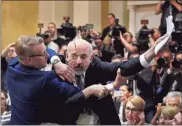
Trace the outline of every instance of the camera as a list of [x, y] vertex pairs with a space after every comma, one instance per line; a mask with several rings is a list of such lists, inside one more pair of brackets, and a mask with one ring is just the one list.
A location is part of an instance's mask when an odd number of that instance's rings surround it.
[[175, 21], [174, 25], [175, 23], [175, 32], [172, 33], [172, 40], [177, 41], [180, 46], [182, 43], [182, 36], [181, 38], [182, 34], [182, 12], [179, 12], [176, 16]]
[[70, 21], [70, 17], [66, 16], [65, 17], [64, 15], [63, 20], [66, 22], [62, 24], [61, 27], [68, 27], [66, 28], [70, 27], [73, 27], [72, 23], [68, 22]]
[[71, 40], [75, 38], [76, 34], [76, 27], [75, 27], [71, 25], [62, 25], [61, 29], [63, 30], [58, 30], [62, 33], [64, 33], [64, 37], [65, 36], [67, 40]]
[[160, 69], [168, 64], [167, 60], [165, 58], [161, 57], [157, 60], [157, 67]]
[[68, 41], [70, 41], [75, 38], [76, 34], [76, 27], [73, 26], [72, 23], [68, 22], [70, 21], [70, 17], [67, 16], [63, 17], [63, 20], [66, 22], [61, 24], [63, 25], [59, 26], [62, 27], [57, 31], [60, 33], [64, 34], [64, 35]]
[[181, 68], [182, 62], [182, 60], [179, 61], [175, 59], [176, 60], [172, 61], [172, 64], [173, 68]]
[[149, 34], [154, 34], [154, 30], [152, 29], [150, 29], [146, 26], [148, 25], [143, 25], [145, 26], [141, 26], [143, 27], [139, 30], [138, 35], [138, 42], [141, 43], [148, 43], [149, 41]]
[[38, 37], [42, 37], [45, 41], [45, 39], [49, 38], [49, 34], [45, 34], [37, 33], [36, 36]]
[[149, 44], [148, 46], [149, 40], [149, 34], [154, 34], [154, 30], [152, 29], [150, 29], [146, 26], [148, 25], [143, 25], [142, 27], [137, 34], [137, 42], [139, 43], [140, 47], [140, 49], [139, 49], [141, 53], [142, 53], [149, 49]]
[[123, 35], [126, 31], [126, 28], [120, 25], [119, 24], [119, 19], [115, 19], [115, 24], [117, 24], [113, 27], [111, 35], [112, 37], [117, 38], [120, 36], [120, 31]]

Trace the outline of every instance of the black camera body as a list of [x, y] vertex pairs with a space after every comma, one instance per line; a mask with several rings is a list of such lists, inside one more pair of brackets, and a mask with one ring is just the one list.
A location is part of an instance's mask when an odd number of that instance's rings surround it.
[[143, 27], [139, 30], [138, 37], [138, 42], [141, 43], [148, 43], [149, 41], [149, 34], [154, 34], [154, 30], [152, 29], [150, 29], [146, 26], [148, 25], [146, 25], [142, 26]]
[[45, 39], [49, 38], [49, 34], [45, 34], [37, 33], [36, 36], [38, 37], [42, 37], [45, 41]]
[[175, 24], [175, 30], [172, 34], [172, 39], [173, 41], [177, 41], [179, 45], [182, 45], [182, 12], [179, 12], [176, 16], [174, 24]]
[[172, 61], [172, 64], [173, 68], [181, 68], [182, 64], [182, 60], [179, 61], [175, 59], [176, 60]]
[[137, 42], [139, 43], [140, 47], [140, 52], [142, 53], [149, 49], [149, 44], [148, 46], [149, 40], [149, 34], [153, 35], [154, 34], [154, 30], [152, 29], [150, 29], [146, 26], [148, 25], [146, 25], [142, 26], [142, 27], [137, 34], [138, 34], [137, 37]]
[[118, 38], [120, 35], [120, 31], [123, 35], [126, 31], [126, 28], [120, 25], [119, 24], [119, 19], [115, 19], [115, 24], [117, 24], [113, 27], [111, 36], [114, 38]]
[[160, 69], [165, 66], [168, 65], [167, 60], [165, 58], [161, 57], [157, 60], [157, 67]]
[[75, 38], [76, 34], [76, 26], [75, 28], [72, 24], [68, 23], [65, 23], [61, 25], [62, 33], [64, 33], [65, 36], [67, 40], [71, 40]]

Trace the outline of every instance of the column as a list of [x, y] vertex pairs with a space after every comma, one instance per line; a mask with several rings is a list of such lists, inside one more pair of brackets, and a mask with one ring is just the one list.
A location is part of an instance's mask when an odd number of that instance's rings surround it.
[[136, 31], [136, 7], [134, 6], [128, 6], [129, 12], [129, 30], [135, 37]]

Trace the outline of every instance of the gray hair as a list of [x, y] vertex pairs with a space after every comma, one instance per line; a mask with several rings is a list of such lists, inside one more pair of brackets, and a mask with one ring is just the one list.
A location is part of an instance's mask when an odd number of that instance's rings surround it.
[[16, 53], [19, 58], [28, 56], [32, 55], [33, 52], [32, 47], [33, 46], [38, 45], [44, 43], [44, 42], [43, 38], [34, 36], [32, 36], [22, 35], [24, 36], [20, 36], [17, 41], [16, 40], [15, 47]]
[[69, 43], [67, 47], [67, 52], [71, 51], [70, 50], [69, 46], [72, 44], [73, 46], [74, 44], [76, 48], [76, 43], [80, 43], [78, 42], [85, 44], [83, 43], [88, 44], [89, 44], [89, 48], [90, 46], [89, 51], [89, 55], [92, 55], [93, 51], [92, 45], [90, 43], [83, 39], [77, 38], [79, 39], [75, 39], [70, 42]]
[[180, 107], [182, 107], [182, 93], [177, 91], [172, 91], [167, 94], [167, 98], [175, 97], [179, 97], [180, 99]]

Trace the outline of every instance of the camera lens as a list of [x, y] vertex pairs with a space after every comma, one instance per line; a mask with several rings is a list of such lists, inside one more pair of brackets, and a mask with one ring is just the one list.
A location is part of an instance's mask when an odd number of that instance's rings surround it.
[[164, 58], [160, 58], [157, 60], [157, 64], [159, 68], [163, 67], [165, 64], [166, 63]]
[[180, 68], [180, 64], [181, 65], [180, 61], [177, 61], [176, 58], [173, 62], [172, 60], [172, 64], [173, 68]]

